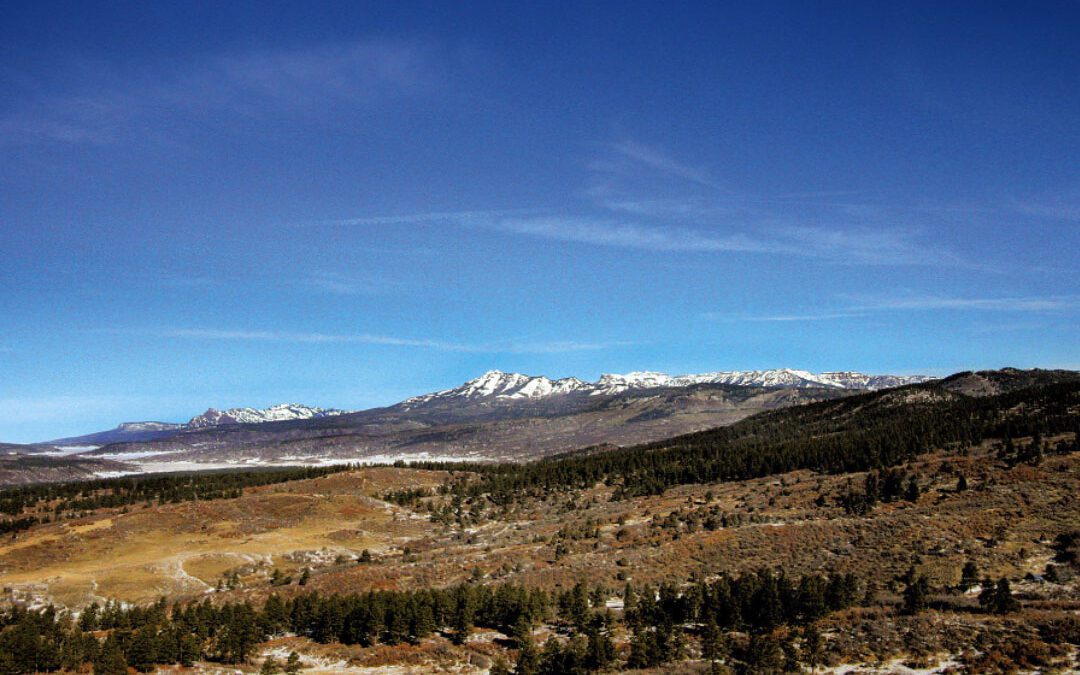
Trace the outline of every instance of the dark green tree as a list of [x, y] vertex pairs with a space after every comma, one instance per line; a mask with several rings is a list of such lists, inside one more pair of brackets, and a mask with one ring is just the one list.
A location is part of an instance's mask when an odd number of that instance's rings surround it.
[[128, 671], [128, 665], [121, 647], [115, 636], [111, 635], [106, 640], [100, 651], [98, 658], [94, 662], [94, 675], [127, 675]]
[[531, 637], [525, 637], [519, 644], [519, 652], [514, 671], [514, 675], [539, 675], [541, 664], [541, 658]]
[[979, 584], [979, 575], [977, 566], [974, 561], [970, 560], [965, 563], [962, 571], [959, 586], [961, 591], [966, 592], [975, 586]]
[[821, 663], [824, 653], [824, 640], [816, 624], [813, 623], [806, 626], [803, 631], [802, 655], [802, 659], [805, 664], [810, 667], [812, 675], [816, 672], [816, 667]]
[[921, 494], [921, 491], [916, 476], [912, 475], [909, 479], [908, 484], [905, 490], [904, 497], [906, 501], [914, 503], [918, 501]]
[[294, 651], [291, 651], [287, 659], [284, 672], [288, 675], [295, 675], [301, 671], [303, 667], [298, 653]]
[[1001, 577], [996, 584], [988, 583], [979, 596], [980, 605], [996, 614], [1006, 614], [1014, 612], [1020, 609], [1020, 604], [1012, 595], [1010, 583], [1006, 578]]
[[260, 669], [260, 675], [276, 675], [281, 671], [281, 667], [273, 655], [265, 657]]
[[929, 605], [929, 584], [926, 578], [920, 575], [915, 575], [907, 585], [903, 595], [902, 613], [912, 615], [923, 611], [927, 609]]

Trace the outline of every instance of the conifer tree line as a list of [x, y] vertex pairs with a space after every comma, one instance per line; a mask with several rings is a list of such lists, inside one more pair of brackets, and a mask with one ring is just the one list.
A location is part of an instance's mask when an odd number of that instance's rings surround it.
[[[147, 607], [128, 607], [115, 602], [87, 607], [78, 617], [51, 607], [33, 611], [16, 606], [0, 613], [0, 673], [26, 673], [84, 669], [89, 663], [100, 673], [122, 672], [129, 666], [144, 672], [163, 664], [190, 665], [199, 659], [231, 664], [249, 662], [259, 642], [288, 633], [307, 637], [317, 642], [356, 645], [417, 643], [439, 632], [460, 645], [476, 627], [498, 630], [509, 636], [527, 661], [535, 656], [537, 672], [566, 672], [602, 668], [614, 659], [615, 651], [609, 636], [616, 619], [604, 608], [608, 592], [580, 584], [560, 593], [508, 584], [489, 586], [469, 583], [449, 588], [408, 591], [379, 591], [350, 595], [321, 595], [315, 591], [287, 599], [272, 594], [260, 609], [247, 602], [213, 603], [209, 600], [169, 608], [164, 599]], [[686, 585], [628, 587], [624, 590], [625, 624], [634, 633], [632, 659], [646, 665], [678, 659], [688, 636], [700, 634], [705, 625], [724, 630], [768, 631], [780, 625], [807, 623], [853, 603], [859, 595], [853, 576], [810, 576], [794, 580], [778, 572], [765, 571]], [[541, 623], [553, 624], [566, 636], [541, 651], [532, 642], [532, 630]]]
[[[616, 497], [656, 494], [676, 485], [742, 480], [802, 469], [834, 474], [895, 467], [938, 447], [965, 449], [989, 439], [1037, 438], [1072, 433], [1073, 439], [1057, 443], [1054, 452], [1076, 451], [1080, 432], [1080, 382], [1063, 382], [980, 398], [957, 395], [930, 384], [876, 392], [761, 413], [731, 425], [630, 448], [588, 454], [566, 455], [521, 465], [499, 464], [412, 463], [410, 467], [473, 471], [483, 476], [468, 485], [467, 496], [487, 495], [496, 502], [507, 503], [527, 496], [542, 497], [552, 491], [588, 487], [602, 481], [617, 487]], [[907, 390], [915, 393], [911, 401], [897, 402], [896, 397]]]
[[[314, 478], [357, 468], [353, 465], [336, 465], [325, 467], [298, 467], [262, 469], [211, 471], [173, 474], [159, 474], [63, 483], [52, 483], [13, 487], [0, 490], [0, 513], [15, 517], [31, 509], [45, 510], [57, 518], [73, 513], [101, 508], [114, 508], [150, 502], [167, 503], [235, 498], [241, 495], [243, 489], [298, 480]], [[25, 529], [35, 523], [26, 518], [0, 519], [0, 533]]]
[[[579, 583], [565, 591], [548, 591], [511, 584], [487, 585], [468, 583], [449, 588], [406, 591], [377, 591], [348, 595], [303, 594], [287, 599], [272, 594], [259, 609], [249, 602], [200, 602], [169, 607], [164, 600], [141, 608], [112, 603], [90, 606], [77, 617], [50, 607], [36, 611], [15, 606], [0, 613], [0, 674], [86, 670], [119, 675], [132, 667], [144, 673], [159, 665], [191, 665], [198, 661], [238, 664], [255, 661], [260, 642], [291, 633], [318, 642], [361, 646], [416, 644], [438, 633], [461, 645], [475, 628], [495, 629], [507, 635], [517, 652], [514, 673], [537, 675], [590, 672], [621, 664], [631, 668], [648, 668], [684, 659], [693, 652], [708, 660], [737, 665], [747, 673], [783, 658], [812, 665], [822, 645], [815, 623], [831, 613], [873, 598], [852, 574], [815, 574], [792, 579], [781, 571], [763, 570], [735, 576], [722, 575], [713, 580], [636, 586], [629, 584], [622, 590], [624, 610], [620, 619], [605, 607], [611, 591]], [[983, 580], [979, 602], [987, 612], [1005, 614], [1019, 609], [1006, 580]], [[929, 608], [930, 585], [913, 567], [904, 577], [903, 613], [917, 613]], [[621, 622], [630, 638], [628, 657], [620, 661], [610, 634]], [[776, 640], [776, 629], [785, 626], [798, 630], [799, 649]], [[543, 646], [535, 643], [532, 631], [544, 623], [556, 633]], [[972, 583], [979, 573], [971, 562], [964, 567], [962, 586]]]
[[[86, 607], [78, 616], [51, 607], [35, 610], [14, 606], [0, 613], [0, 675], [81, 670], [92, 664], [95, 673], [125, 674], [127, 666], [146, 673], [158, 665], [177, 664], [189, 666], [196, 661], [247, 663], [258, 657], [257, 645], [273, 637], [294, 633], [319, 643], [363, 646], [417, 644], [438, 633], [461, 645], [476, 627], [503, 632], [517, 651], [515, 673], [526, 675], [586, 673], [604, 669], [618, 660], [610, 632], [621, 622], [631, 637], [626, 667], [650, 667], [685, 659], [691, 641], [704, 659], [736, 664], [748, 670], [775, 661], [790, 644], [778, 644], [773, 631], [784, 625], [799, 629], [802, 659], [812, 659], [820, 639], [813, 624], [832, 612], [874, 599], [854, 575], [811, 575], [793, 579], [780, 570], [763, 569], [736, 577], [723, 575], [711, 580], [636, 586], [628, 582], [622, 591], [623, 613], [620, 619], [605, 607], [611, 591], [579, 583], [567, 590], [551, 592], [509, 583], [492, 585], [465, 583], [449, 588], [325, 595], [313, 592], [286, 599], [274, 594], [259, 608], [248, 602], [204, 602], [170, 606], [163, 600], [144, 608], [111, 603]], [[1006, 579], [983, 579], [980, 603], [987, 612], [1008, 613], [1020, 609]], [[912, 567], [900, 580], [905, 584], [901, 613], [917, 613], [930, 607], [931, 584]], [[962, 570], [959, 591], [975, 584], [979, 571], [970, 561]], [[556, 634], [540, 647], [531, 635], [540, 624], [550, 625]], [[732, 641], [733, 632], [750, 637]]]
[[864, 515], [870, 512], [880, 503], [889, 503], [901, 500], [917, 503], [921, 492], [917, 476], [899, 468], [868, 472], [865, 478], [863, 492], [857, 492], [849, 483], [847, 491], [841, 498], [841, 503], [847, 513], [859, 515]]

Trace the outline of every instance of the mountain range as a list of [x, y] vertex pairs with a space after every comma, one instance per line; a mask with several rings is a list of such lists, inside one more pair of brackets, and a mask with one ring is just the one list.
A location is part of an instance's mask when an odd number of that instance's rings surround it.
[[664, 373], [647, 371], [624, 374], [604, 374], [595, 382], [588, 382], [572, 377], [554, 380], [541, 376], [531, 376], [492, 370], [456, 388], [410, 398], [402, 403], [407, 406], [420, 404], [439, 399], [469, 399], [490, 397], [512, 399], [535, 399], [568, 394], [611, 395], [633, 390], [679, 387], [687, 387], [700, 384], [719, 384], [758, 387], [813, 388], [832, 388], [850, 390], [873, 390], [926, 381], [933, 378], [926, 376], [868, 375], [856, 372], [828, 372], [816, 374], [807, 371], [790, 369], [775, 369], [759, 371], [728, 371], [672, 376]]
[[74, 456], [137, 463], [144, 468], [163, 470], [261, 464], [454, 459], [523, 461], [598, 444], [618, 445], [645, 442], [732, 423], [758, 412], [930, 379], [923, 376], [874, 376], [851, 372], [817, 374], [799, 370], [785, 369], [762, 371], [733, 371], [674, 376], [653, 372], [604, 375], [593, 383], [574, 378], [557, 379], [491, 370], [457, 387], [410, 398], [392, 406], [351, 412], [288, 403], [267, 408], [210, 409], [182, 424], [161, 422], [125, 423], [111, 430], [39, 444], [38, 453], [50, 447], [66, 448]]
[[181, 471], [247, 466], [446, 460], [523, 462], [583, 449], [627, 447], [730, 425], [748, 417], [795, 406], [848, 398], [872, 390], [895, 391], [899, 399], [958, 395], [981, 397], [1049, 381], [1077, 379], [1077, 372], [1005, 369], [956, 375], [934, 382], [923, 376], [873, 376], [847, 372], [815, 374], [796, 370], [729, 372], [676, 376], [654, 373], [606, 375], [593, 382], [490, 371], [458, 387], [411, 398], [391, 406], [351, 412], [290, 404], [264, 409], [211, 410], [183, 424], [160, 422], [126, 423], [113, 430], [46, 443], [3, 447], [7, 456], [1, 482], [28, 482], [80, 471], [88, 476], [151, 471]]
[[[809, 389], [874, 390], [930, 380], [927, 376], [868, 375], [855, 372], [829, 372], [817, 374], [802, 370], [775, 369], [758, 371], [727, 371], [673, 376], [658, 372], [633, 372], [625, 374], [604, 374], [596, 382], [587, 382], [573, 377], [558, 379], [492, 370], [455, 388], [409, 398], [398, 405], [405, 410], [414, 410], [434, 403], [490, 401], [532, 401], [569, 395], [610, 396], [632, 391], [668, 388], [683, 388], [704, 384]], [[152, 422], [124, 422], [114, 429], [89, 434], [46, 441], [49, 446], [97, 446], [115, 443], [149, 441], [170, 436], [179, 432], [218, 426], [317, 419], [359, 412], [315, 407], [294, 403], [284, 403], [261, 409], [244, 407], [221, 410], [210, 408], [185, 423]]]
[[343, 414], [348, 411], [315, 407], [292, 403], [284, 403], [261, 409], [246, 407], [218, 410], [210, 407], [203, 413], [192, 418], [186, 423], [174, 423], [151, 421], [122, 423], [113, 429], [80, 436], [57, 439], [45, 443], [59, 447], [99, 446], [115, 443], [145, 441], [167, 437], [180, 431], [232, 424], [258, 424], [268, 422], [313, 419]]

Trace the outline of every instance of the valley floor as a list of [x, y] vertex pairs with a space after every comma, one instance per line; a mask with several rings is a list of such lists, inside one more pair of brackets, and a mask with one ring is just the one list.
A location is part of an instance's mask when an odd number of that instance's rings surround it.
[[[506, 582], [562, 592], [581, 582], [598, 589], [613, 617], [621, 615], [623, 588], [776, 569], [793, 578], [823, 572], [855, 575], [868, 598], [819, 622], [828, 647], [817, 672], [1012, 672], [1012, 668], [1034, 672], [1073, 672], [1080, 633], [1080, 575], [1055, 582], [1045, 578], [1058, 535], [1080, 529], [1080, 454], [1049, 456], [1039, 466], [1004, 467], [985, 446], [968, 452], [927, 454], [907, 466], [923, 487], [918, 500], [880, 504], [867, 515], [848, 514], [839, 502], [851, 483], [861, 487], [865, 474], [827, 476], [801, 471], [740, 482], [676, 487], [661, 495], [614, 501], [612, 488], [602, 485], [501, 506], [482, 499], [460, 502], [433, 489], [469, 475], [386, 467], [358, 469], [312, 479], [248, 489], [237, 499], [107, 509], [31, 528], [0, 544], [0, 583], [6, 600], [35, 607], [51, 603], [75, 609], [112, 600], [134, 603], [212, 599], [215, 603], [248, 599], [258, 607], [272, 592], [290, 598], [315, 591], [324, 594]], [[486, 672], [500, 655], [514, 660], [509, 636], [479, 629], [461, 646], [437, 636], [416, 645], [362, 647], [318, 644], [296, 637], [279, 638], [259, 648], [283, 662], [294, 649], [310, 672]], [[956, 591], [961, 569], [970, 560], [984, 576], [1009, 579], [1023, 609], [1005, 617], [982, 612], [975, 591]], [[903, 574], [914, 568], [929, 581], [931, 610], [912, 616], [899, 616]], [[692, 640], [681, 663], [647, 672], [708, 672]], [[398, 505], [385, 499], [390, 492], [415, 489], [427, 494]], [[627, 656], [629, 636], [621, 624], [611, 633], [619, 655]], [[210, 671], [258, 670], [259, 658], [245, 668], [205, 666]], [[556, 626], [540, 626], [534, 637], [541, 644]], [[964, 492], [956, 489], [961, 473], [969, 484]]]

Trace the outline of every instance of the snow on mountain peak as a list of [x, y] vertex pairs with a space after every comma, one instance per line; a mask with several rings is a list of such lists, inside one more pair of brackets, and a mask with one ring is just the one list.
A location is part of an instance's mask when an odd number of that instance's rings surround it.
[[191, 419], [184, 427], [188, 428], [199, 428], [229, 424], [248, 424], [279, 421], [320, 418], [343, 414], [348, 411], [307, 406], [302, 404], [287, 403], [275, 405], [264, 409], [258, 409], [247, 407], [227, 409], [223, 411], [211, 408], [202, 414]]
[[554, 380], [544, 376], [535, 376], [491, 370], [459, 387], [410, 398], [402, 403], [407, 406], [412, 406], [430, 401], [457, 398], [489, 398], [522, 400], [535, 399], [592, 388], [591, 384], [572, 377]]
[[863, 390], [872, 390], [925, 381], [933, 378], [919, 376], [868, 375], [849, 371], [828, 372], [816, 374], [805, 370], [782, 368], [781, 369], [746, 371], [728, 371], [672, 376], [662, 372], [636, 371], [624, 374], [604, 374], [595, 382], [586, 382], [572, 377], [555, 380], [542, 376], [535, 376], [492, 370], [458, 387], [411, 398], [402, 403], [409, 407], [436, 400], [448, 400], [458, 398], [528, 400], [581, 392], [590, 395], [613, 395], [627, 391], [669, 387], [683, 387], [699, 384], [723, 384], [743, 386], [805, 388], [818, 387]]

